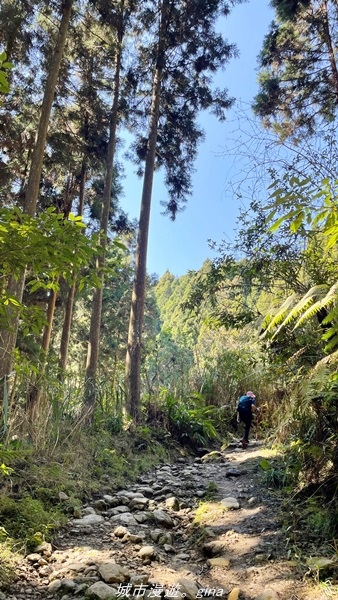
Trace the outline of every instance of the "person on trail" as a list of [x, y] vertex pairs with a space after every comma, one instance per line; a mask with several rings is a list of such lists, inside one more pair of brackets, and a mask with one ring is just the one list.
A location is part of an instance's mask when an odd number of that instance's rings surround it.
[[244, 425], [244, 433], [241, 441], [243, 448], [246, 448], [249, 442], [249, 434], [252, 421], [253, 417], [253, 412], [259, 410], [255, 405], [255, 394], [251, 391], [247, 391], [246, 394], [240, 397], [238, 402], [237, 409], [237, 421], [238, 423], [242, 422]]

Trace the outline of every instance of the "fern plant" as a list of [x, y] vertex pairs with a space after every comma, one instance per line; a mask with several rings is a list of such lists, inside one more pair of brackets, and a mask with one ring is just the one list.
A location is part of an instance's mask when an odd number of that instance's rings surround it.
[[[275, 180], [270, 187], [272, 191], [270, 197], [271, 203], [267, 208], [271, 211], [267, 218], [267, 223], [275, 218], [276, 214], [283, 210], [283, 215], [273, 222], [270, 228], [271, 233], [276, 231], [285, 221], [289, 222], [291, 231], [295, 233], [302, 227], [309, 228], [310, 233], [319, 232], [326, 241], [326, 251], [336, 247], [338, 240], [338, 180], [334, 181], [324, 178], [319, 188], [312, 183], [311, 178], [300, 180], [296, 177], [289, 179], [285, 177], [281, 183]], [[293, 294], [287, 298], [274, 316], [268, 315], [263, 326], [264, 332], [263, 336], [273, 332], [272, 338], [277, 336], [282, 329], [293, 324], [293, 331], [309, 322], [313, 317], [320, 314], [325, 316], [321, 318], [321, 325], [325, 327], [325, 332], [322, 337], [326, 342], [325, 351], [330, 352], [335, 349], [338, 344], [338, 280], [331, 285], [324, 283], [312, 287], [302, 296]]]
[[280, 333], [282, 329], [294, 323], [293, 331], [302, 326], [315, 316], [321, 314], [325, 311], [326, 315], [321, 322], [325, 329], [322, 339], [328, 342], [325, 347], [325, 351], [329, 352], [335, 348], [338, 344], [338, 281], [330, 287], [325, 284], [317, 285], [313, 287], [301, 298], [295, 293], [287, 298], [272, 319], [270, 315], [265, 319], [263, 326], [264, 332], [261, 337], [266, 337], [268, 333], [273, 333], [272, 340]]

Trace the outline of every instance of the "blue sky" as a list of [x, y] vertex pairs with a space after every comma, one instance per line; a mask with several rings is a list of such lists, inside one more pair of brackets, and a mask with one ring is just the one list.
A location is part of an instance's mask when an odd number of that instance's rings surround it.
[[[198, 270], [206, 258], [213, 258], [216, 254], [209, 248], [208, 239], [219, 242], [223, 239], [233, 239], [239, 207], [239, 202], [230, 191], [230, 181], [239, 177], [240, 161], [234, 159], [230, 150], [241, 136], [234, 121], [234, 112], [229, 110], [229, 115], [226, 123], [219, 123], [215, 117], [207, 114], [201, 115], [200, 120], [206, 133], [205, 141], [201, 144], [195, 166], [196, 171], [193, 178], [193, 191], [184, 212], [178, 214], [174, 222], [161, 214], [163, 209], [160, 202], [167, 197], [160, 172], [155, 174], [150, 225], [147, 267], [148, 273], [157, 273], [160, 277], [167, 269], [176, 276], [184, 275], [188, 270]], [[229, 42], [236, 43], [241, 56], [231, 62], [227, 69], [217, 76], [217, 86], [228, 87], [229, 95], [249, 105], [257, 90], [257, 56], [273, 16], [267, 0], [249, 0], [249, 2], [236, 6], [229, 17], [222, 22], [222, 31]], [[133, 167], [128, 167], [127, 176], [123, 183], [124, 187], [124, 196], [120, 204], [131, 218], [138, 218], [140, 205], [142, 181], [133, 174]]]

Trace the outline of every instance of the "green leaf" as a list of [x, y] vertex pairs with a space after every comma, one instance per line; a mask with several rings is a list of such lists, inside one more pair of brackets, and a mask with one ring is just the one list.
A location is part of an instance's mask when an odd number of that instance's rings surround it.
[[269, 461], [266, 459], [262, 459], [259, 464], [260, 467], [265, 471], [269, 471], [271, 469], [271, 465]]

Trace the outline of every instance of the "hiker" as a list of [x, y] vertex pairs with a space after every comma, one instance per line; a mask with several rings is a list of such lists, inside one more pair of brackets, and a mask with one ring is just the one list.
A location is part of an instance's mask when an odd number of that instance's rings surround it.
[[259, 410], [255, 405], [255, 394], [251, 391], [247, 391], [246, 394], [240, 397], [238, 402], [237, 411], [237, 421], [238, 423], [242, 422], [244, 425], [244, 431], [243, 438], [240, 440], [242, 444], [243, 448], [246, 448], [249, 442], [249, 433], [253, 417], [253, 412]]

